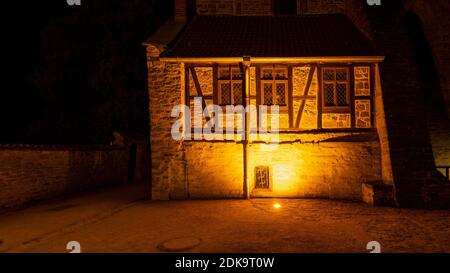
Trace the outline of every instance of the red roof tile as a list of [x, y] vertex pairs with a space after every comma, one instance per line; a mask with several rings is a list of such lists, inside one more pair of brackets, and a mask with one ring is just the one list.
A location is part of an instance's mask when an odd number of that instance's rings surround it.
[[337, 14], [318, 14], [314, 15], [290, 16], [198, 16], [191, 21], [177, 40], [172, 43], [168, 50], [162, 53], [161, 57], [239, 57], [247, 55], [254, 57], [309, 57], [354, 56], [373, 56], [377, 55], [369, 41], [351, 22], [346, 16]]

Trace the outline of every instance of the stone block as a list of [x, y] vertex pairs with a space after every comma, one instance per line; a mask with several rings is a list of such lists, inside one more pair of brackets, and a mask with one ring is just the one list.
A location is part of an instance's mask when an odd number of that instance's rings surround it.
[[394, 206], [394, 202], [393, 187], [390, 185], [385, 184], [381, 181], [375, 181], [371, 182], [367, 182], [362, 184], [362, 198], [365, 203], [375, 206]]

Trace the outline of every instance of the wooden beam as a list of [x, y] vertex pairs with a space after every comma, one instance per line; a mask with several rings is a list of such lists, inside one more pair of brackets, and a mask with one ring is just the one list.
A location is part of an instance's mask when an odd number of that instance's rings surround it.
[[185, 100], [186, 106], [190, 107], [190, 87], [189, 72], [189, 68], [186, 67], [185, 70]]
[[373, 65], [370, 65], [370, 70], [369, 74], [370, 78], [370, 94], [371, 120], [371, 124], [370, 128], [374, 128], [375, 126], [375, 118], [377, 110], [376, 108], [375, 99], [375, 74], [376, 72], [375, 65], [371, 64]]
[[293, 100], [293, 80], [292, 75], [293, 77], [292, 65], [288, 66], [288, 100], [289, 124], [289, 128], [293, 128], [294, 124], [294, 119]]
[[218, 105], [219, 101], [218, 94], [218, 66], [219, 65], [215, 64], [213, 66], [213, 103], [216, 105]]
[[312, 99], [316, 99], [316, 96], [312, 96], [310, 95], [306, 96], [300, 95], [302, 96], [293, 96], [293, 99], [296, 100], [303, 100], [307, 99], [305, 100]]
[[349, 85], [350, 90], [348, 90], [349, 93], [347, 94], [350, 94], [350, 104], [351, 124], [351, 128], [356, 128], [356, 124], [355, 101], [354, 82], [354, 65], [351, 65], [349, 69], [350, 70], [348, 74], [349, 77], [348, 82], [349, 80]]
[[261, 74], [261, 69], [260, 65], [257, 65], [256, 68], [256, 99], [257, 117], [257, 127], [259, 131], [260, 118], [259, 120], [259, 106], [261, 103], [261, 82], [261, 77], [260, 72]]
[[[206, 102], [203, 96], [203, 95], [199, 81], [195, 70], [195, 67], [191, 67], [189, 68], [191, 72], [191, 73], [194, 83], [197, 93], [198, 96], [201, 97], [202, 101], [202, 107], [205, 112], [206, 115], [209, 115], [208, 111], [206, 109]], [[209, 120], [209, 118], [206, 118], [206, 120]]]
[[[307, 82], [305, 86], [304, 93], [303, 97], [307, 97], [310, 90], [311, 85], [315, 70], [315, 66], [312, 65], [309, 72]], [[306, 99], [305, 99], [301, 101], [301, 104], [299, 108], [296, 121], [295, 128], [299, 128], [302, 116], [303, 111], [306, 103]]]
[[[242, 75], [242, 79], [241, 84], [242, 84], [241, 95], [242, 101], [244, 108], [245, 109], [250, 103], [250, 101], [248, 101], [248, 105], [245, 100], [244, 102], [244, 97], [246, 98], [250, 98], [249, 95], [249, 91], [251, 90], [245, 90], [250, 88], [246, 86], [250, 86], [249, 85], [250, 81], [247, 79], [246, 75], [247, 71], [249, 74], [249, 67], [244, 67], [244, 65], [243, 63], [239, 63], [239, 65], [240, 71]], [[232, 82], [230, 87], [231, 89], [231, 94], [233, 103], [236, 104], [234, 100], [234, 95], [233, 84]], [[231, 68], [230, 66], [230, 71], [231, 79], [233, 80]], [[245, 95], [248, 93], [248, 96]], [[247, 70], [248, 68], [248, 72]]]
[[[281, 63], [300, 63], [304, 64], [317, 63], [375, 63], [383, 62], [386, 58], [383, 56], [347, 56], [335, 57], [329, 56], [331, 57], [251, 57], [251, 62], [254, 64]], [[214, 63], [222, 63], [226, 64], [243, 62], [245, 57], [192, 57], [194, 58], [186, 57], [161, 57], [158, 61], [167, 62], [180, 62], [189, 63], [200, 64], [204, 63], [208, 65], [212, 65]]]
[[[209, 100], [207, 99], [212, 100], [215, 98], [211, 95], [207, 95], [209, 96], [203, 96], [204, 100]], [[191, 99], [191, 100], [195, 98], [195, 97], [199, 97], [197, 96], [190, 96], [189, 99]]]

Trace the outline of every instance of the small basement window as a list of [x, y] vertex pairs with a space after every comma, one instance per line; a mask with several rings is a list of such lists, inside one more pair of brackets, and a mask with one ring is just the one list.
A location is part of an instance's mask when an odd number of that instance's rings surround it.
[[267, 166], [258, 166], [256, 167], [255, 168], [255, 189], [270, 189], [270, 178], [269, 167]]

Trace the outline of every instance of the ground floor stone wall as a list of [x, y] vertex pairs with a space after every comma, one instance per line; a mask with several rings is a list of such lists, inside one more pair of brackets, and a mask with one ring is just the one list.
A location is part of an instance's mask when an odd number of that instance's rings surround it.
[[[298, 197], [361, 200], [362, 183], [381, 180], [381, 160], [379, 142], [375, 132], [369, 133], [331, 133], [299, 134], [283, 135], [280, 142], [276, 144], [261, 142], [255, 142], [248, 144], [248, 180], [251, 197]], [[181, 144], [184, 155], [183, 164], [174, 164], [168, 173], [169, 179], [172, 183], [170, 196], [178, 198], [242, 198], [244, 194], [244, 144], [237, 142], [223, 142], [194, 141]], [[270, 182], [270, 189], [255, 189], [255, 167], [264, 166], [269, 168]]]
[[186, 177], [187, 181], [189, 197], [194, 198], [241, 198], [243, 195], [243, 179], [244, 175], [243, 168], [243, 145], [233, 142], [194, 142], [186, 144], [186, 169], [187, 173]]

